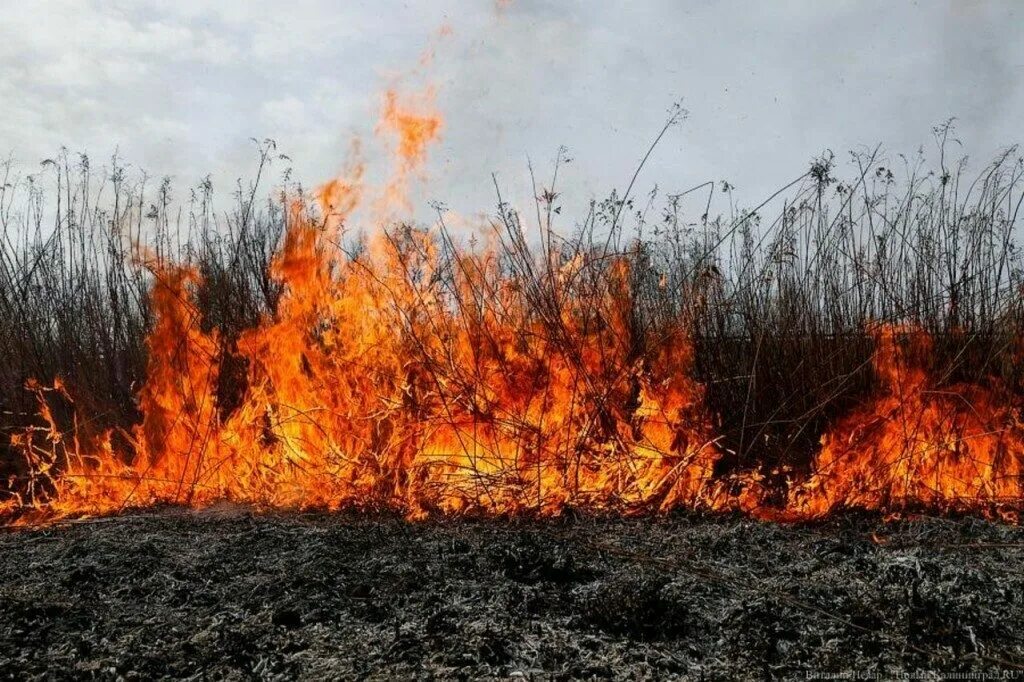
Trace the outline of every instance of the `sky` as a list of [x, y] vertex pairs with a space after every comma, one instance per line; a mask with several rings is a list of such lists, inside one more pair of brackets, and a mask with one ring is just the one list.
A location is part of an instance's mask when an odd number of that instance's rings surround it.
[[[465, 215], [492, 210], [495, 203], [493, 177], [518, 202], [530, 197], [528, 163], [544, 182], [561, 145], [573, 160], [558, 176], [568, 213], [626, 184], [677, 100], [690, 114], [663, 139], [638, 180], [637, 191], [678, 191], [708, 180], [729, 180], [740, 203], [751, 206], [807, 169], [810, 160], [830, 148], [842, 159], [846, 150], [882, 145], [894, 154], [932, 148], [932, 126], [956, 116], [957, 136], [977, 164], [1020, 139], [1024, 107], [1024, 2], [749, 2], [476, 0], [423, 2], [299, 0], [288, 2], [179, 0], [173, 3], [84, 0], [0, 0], [0, 155], [12, 157], [30, 173], [62, 146], [101, 162], [113, 154], [153, 177], [171, 176], [177, 187], [188, 187], [209, 174], [223, 196], [256, 169], [255, 139], [272, 138], [288, 159], [275, 162], [270, 187], [288, 167], [294, 178], [312, 186], [340, 171], [354, 135], [365, 139], [370, 168], [383, 155], [374, 132], [384, 88], [435, 86], [435, 102], [445, 121], [440, 142], [431, 150], [424, 183], [414, 200], [419, 213], [434, 199]], [[425, 67], [420, 58], [430, 48], [435, 56]]]

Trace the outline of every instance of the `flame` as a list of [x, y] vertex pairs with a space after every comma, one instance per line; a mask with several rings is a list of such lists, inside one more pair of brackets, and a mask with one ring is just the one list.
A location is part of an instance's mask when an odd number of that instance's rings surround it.
[[54, 447], [62, 435], [40, 399], [48, 426], [45, 446], [23, 442], [38, 476], [48, 479], [54, 492], [21, 503], [44, 511], [50, 518], [73, 514], [98, 514], [157, 503], [204, 505], [223, 499], [273, 507], [388, 508], [417, 517], [433, 512], [558, 513], [568, 507], [630, 511], [648, 507], [699, 506], [716, 457], [699, 385], [687, 376], [692, 351], [682, 329], [656, 353], [638, 357], [628, 318], [628, 265], [619, 260], [607, 272], [607, 288], [588, 300], [573, 291], [580, 262], [570, 262], [559, 273], [554, 293], [564, 304], [554, 321], [537, 319], [523, 286], [503, 274], [493, 254], [458, 254], [456, 289], [441, 291], [433, 274], [440, 263], [437, 241], [424, 231], [410, 230], [399, 237], [380, 237], [362, 260], [345, 259], [322, 239], [324, 232], [306, 219], [293, 223], [272, 270], [287, 286], [277, 313], [239, 338], [236, 351], [248, 366], [244, 399], [231, 414], [222, 415], [217, 397], [220, 344], [216, 334], [201, 332], [192, 292], [198, 276], [186, 268], [157, 273], [153, 294], [156, 323], [150, 337], [148, 376], [139, 398], [144, 420], [129, 436], [137, 456], [114, 451], [109, 438], [79, 451], [60, 472], [54, 472]]
[[[366, 186], [357, 147], [347, 171], [315, 190], [316, 213], [298, 196], [291, 202], [285, 237], [269, 268], [284, 290], [275, 310], [231, 342], [203, 329], [195, 291], [201, 276], [187, 265], [154, 268], [147, 377], [137, 396], [142, 420], [130, 430], [95, 433], [78, 424], [72, 397], [59, 382], [51, 387], [28, 383], [39, 404], [39, 424], [14, 436], [12, 443], [25, 457], [28, 476], [0, 509], [16, 522], [108, 513], [161, 503], [203, 506], [225, 499], [271, 508], [388, 509], [418, 518], [433, 514], [559, 514], [568, 509], [622, 513], [684, 508], [740, 511], [775, 519], [808, 519], [851, 507], [890, 512], [917, 507], [999, 511], [1009, 516], [1024, 496], [1024, 433], [1019, 402], [996, 383], [943, 385], [921, 363], [931, 350], [929, 335], [909, 325], [874, 327], [876, 393], [830, 428], [807, 476], [791, 483], [781, 507], [770, 507], [764, 477], [752, 472], [715, 477], [721, 453], [702, 385], [693, 378], [693, 347], [683, 318], [652, 335], [632, 320], [631, 260], [583, 252], [565, 261], [555, 251], [538, 260], [539, 276], [524, 276], [504, 265], [496, 248], [458, 249], [430, 230], [407, 227], [378, 230], [357, 256], [347, 255], [338, 245], [348, 222], [369, 202], [381, 223], [409, 209], [408, 182], [419, 175], [443, 124], [429, 89], [414, 98], [387, 92], [378, 131], [394, 141], [394, 173], [378, 192]], [[228, 363], [246, 368], [231, 402], [222, 398], [223, 367]], [[63, 430], [50, 404], [57, 397], [71, 405], [72, 424]]]
[[[315, 221], [298, 200], [292, 203], [286, 235], [270, 271], [285, 287], [277, 309], [229, 347], [214, 332], [203, 332], [194, 292], [200, 276], [187, 266], [155, 270], [152, 301], [155, 323], [148, 340], [147, 380], [138, 394], [142, 423], [119, 438], [128, 446], [118, 449], [111, 434], [68, 448], [40, 388], [36, 387], [45, 428], [18, 441], [38, 485], [7, 506], [9, 510], [35, 510], [45, 518], [106, 513], [158, 503], [204, 505], [226, 499], [267, 507], [374, 508], [399, 510], [413, 518], [432, 513], [558, 513], [568, 507], [632, 511], [651, 506], [699, 505], [717, 456], [699, 385], [687, 376], [693, 352], [681, 325], [652, 353], [638, 353], [639, 338], [630, 322], [629, 262], [577, 258], [554, 268], [542, 315], [529, 284], [505, 272], [493, 251], [444, 253], [437, 235], [413, 227], [378, 233], [359, 257], [347, 257], [337, 246], [337, 234], [365, 197], [361, 164], [355, 163], [345, 175], [322, 185], [314, 194], [326, 221]], [[442, 124], [429, 92], [407, 100], [388, 92], [379, 129], [395, 137], [395, 169], [381, 196], [390, 212], [406, 208], [407, 179], [419, 172]], [[227, 356], [247, 367], [241, 401], [228, 411], [218, 401], [220, 369]], [[597, 290], [582, 287], [585, 273], [604, 282]], [[57, 448], [72, 452], [57, 463]]]
[[386, 223], [398, 212], [408, 214], [412, 208], [408, 198], [408, 184], [410, 177], [420, 170], [426, 159], [426, 152], [429, 145], [438, 139], [442, 128], [442, 117], [434, 107], [434, 92], [432, 88], [428, 88], [417, 96], [404, 101], [393, 88], [385, 93], [381, 119], [377, 127], [377, 133], [395, 137], [393, 153], [395, 164], [391, 179], [384, 188], [376, 207], [378, 221]]
[[[397, 92], [392, 89], [385, 93], [383, 114], [379, 129], [391, 131], [398, 136], [397, 156], [403, 171], [414, 169], [424, 161], [428, 145], [436, 139], [441, 129], [442, 121], [440, 115], [433, 113], [422, 113], [400, 105]], [[429, 104], [433, 99], [433, 90], [427, 90], [422, 97]]]
[[912, 326], [884, 325], [874, 329], [877, 347], [872, 363], [881, 388], [870, 402], [843, 418], [823, 439], [811, 479], [791, 491], [788, 508], [791, 514], [803, 517], [820, 517], [839, 507], [855, 507], [873, 510], [894, 510], [917, 507], [963, 510], [1003, 506], [1008, 519], [1024, 496], [1024, 425], [1019, 418], [1022, 405], [998, 384], [988, 387], [965, 383], [939, 387], [920, 362], [932, 353], [932, 340], [925, 332]]

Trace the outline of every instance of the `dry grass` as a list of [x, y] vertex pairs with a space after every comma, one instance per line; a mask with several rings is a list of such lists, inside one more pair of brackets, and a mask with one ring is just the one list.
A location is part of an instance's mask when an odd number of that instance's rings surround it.
[[[582, 263], [571, 291], [580, 296], [609, 291], [611, 263], [629, 263], [628, 291], [622, 291], [632, 357], [641, 359], [671, 338], [667, 331], [683, 321], [695, 344], [695, 370], [728, 453], [720, 467], [763, 470], [806, 465], [827, 425], [872, 390], [870, 325], [880, 322], [908, 323], [928, 332], [936, 342], [932, 357], [920, 359], [940, 381], [996, 382], [1019, 395], [1024, 389], [1020, 368], [1022, 262], [1014, 240], [1024, 193], [1022, 159], [1013, 148], [971, 174], [964, 160], [948, 160], [950, 127], [936, 128], [938, 163], [900, 157], [901, 168], [892, 168], [879, 151], [852, 155], [849, 177], [839, 178], [832, 156], [815, 160], [807, 171], [753, 211], [736, 209], [728, 183], [706, 183], [680, 195], [649, 196], [642, 205], [628, 193], [594, 203], [569, 236], [559, 236], [558, 167], [547, 186], [538, 185], [536, 213], [526, 217], [500, 200], [493, 222], [501, 271], [523, 282], [532, 314], [571, 358], [575, 340], [559, 319], [566, 290], [551, 285], [558, 269], [574, 258]], [[260, 182], [273, 158], [273, 145], [262, 145], [255, 182], [236, 192], [233, 210], [218, 214], [208, 181], [177, 199], [166, 180], [154, 188], [116, 162], [97, 171], [86, 158], [62, 154], [31, 176], [20, 176], [10, 163], [0, 168], [0, 424], [4, 437], [31, 422], [35, 404], [22, 387], [30, 377], [49, 383], [59, 376], [76, 400], [81, 429], [126, 426], [137, 421], [136, 390], [145, 378], [145, 336], [153, 321], [147, 299], [156, 263], [190, 262], [204, 277], [196, 295], [206, 328], [217, 328], [221, 340], [220, 411], [229, 412], [246, 374], [229, 351], [240, 332], [274, 311], [282, 286], [271, 275], [268, 266], [286, 228], [286, 212], [282, 198], [261, 199]], [[455, 286], [459, 255], [469, 248], [447, 230], [439, 211], [440, 288]], [[0, 460], [7, 474], [18, 473], [19, 461], [0, 439]], [[597, 307], [584, 313], [584, 325], [606, 325], [608, 310]], [[387, 226], [395, 244], [403, 245], [411, 227]], [[714, 217], [711, 210], [724, 200], [729, 209]], [[71, 405], [54, 405], [69, 420]]]

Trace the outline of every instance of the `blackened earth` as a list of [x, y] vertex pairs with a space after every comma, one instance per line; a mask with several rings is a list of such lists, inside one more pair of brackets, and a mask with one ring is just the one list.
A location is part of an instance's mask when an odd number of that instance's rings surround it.
[[894, 676], [903, 671], [992, 671], [1013, 679], [1024, 662], [1024, 529], [971, 518], [917, 518], [886, 522], [876, 517], [849, 516], [811, 525], [782, 525], [733, 517], [672, 516], [667, 518], [455, 521], [412, 523], [393, 518], [319, 514], [260, 515], [241, 508], [223, 507], [203, 512], [168, 510], [0, 534], [0, 672], [10, 678], [393, 679], [521, 678], [526, 679], [823, 679], [825, 674]]

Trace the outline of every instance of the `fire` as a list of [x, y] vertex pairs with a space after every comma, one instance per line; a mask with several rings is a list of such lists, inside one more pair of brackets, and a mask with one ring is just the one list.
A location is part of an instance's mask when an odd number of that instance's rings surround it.
[[932, 353], [932, 340], [926, 333], [913, 327], [888, 325], [875, 329], [877, 347], [874, 358], [874, 372], [882, 387], [872, 401], [845, 417], [824, 437], [811, 479], [791, 492], [788, 510], [798, 516], [819, 517], [839, 507], [891, 510], [915, 506], [967, 510], [986, 505], [1002, 505], [1010, 509], [1024, 498], [1024, 424], [1020, 419], [1021, 404], [998, 385], [987, 387], [965, 383], [939, 387], [920, 362]]
[[278, 312], [239, 338], [236, 351], [249, 367], [244, 400], [232, 413], [224, 416], [218, 406], [219, 339], [200, 330], [191, 291], [197, 276], [186, 268], [158, 273], [152, 296], [157, 321], [150, 338], [148, 378], [139, 395], [144, 420], [129, 436], [135, 455], [113, 450], [109, 436], [89, 447], [78, 445], [61, 471], [54, 471], [52, 451], [62, 435], [49, 415], [47, 438], [23, 443], [37, 473], [52, 485], [52, 493], [21, 500], [51, 516], [103, 513], [162, 502], [203, 505], [226, 499], [273, 507], [357, 507], [398, 509], [415, 518], [431, 512], [556, 513], [568, 507], [630, 511], [652, 506], [700, 505], [716, 456], [698, 385], [686, 375], [691, 352], [682, 329], [655, 354], [637, 356], [633, 332], [623, 314], [629, 268], [621, 261], [607, 271], [607, 288], [588, 300], [573, 291], [579, 262], [566, 263], [553, 283], [553, 293], [563, 304], [554, 321], [536, 318], [523, 285], [503, 275], [493, 255], [457, 254], [455, 289], [441, 290], [434, 275], [441, 262], [437, 242], [422, 230], [377, 239], [365, 258], [348, 261], [321, 239], [324, 232], [306, 220], [292, 225], [273, 270], [288, 285]]
[[407, 195], [409, 177], [416, 173], [425, 162], [427, 147], [439, 137], [442, 126], [442, 118], [433, 105], [434, 93], [429, 87], [424, 93], [408, 102], [401, 101], [395, 89], [385, 92], [383, 113], [376, 131], [381, 134], [392, 135], [398, 139], [393, 153], [396, 163], [391, 179], [385, 187], [377, 206], [378, 220], [385, 222], [397, 211], [408, 213], [411, 208]]
[[[400, 106], [397, 91], [390, 90], [385, 93], [385, 102], [383, 114], [379, 129], [391, 131], [398, 137], [397, 156], [403, 172], [415, 169], [424, 162], [428, 145], [438, 138], [441, 128], [442, 120], [439, 114], [429, 112], [424, 113]], [[433, 101], [433, 90], [428, 90], [423, 97], [428, 103]]]
[[[699, 385], [687, 376], [692, 351], [683, 327], [667, 330], [665, 342], [652, 352], [638, 353], [639, 338], [628, 317], [630, 266], [625, 259], [606, 262], [581, 256], [554, 266], [543, 292], [531, 289], [532, 283], [506, 273], [493, 251], [447, 251], [436, 235], [413, 227], [377, 233], [360, 256], [348, 257], [337, 247], [336, 233], [366, 196], [358, 163], [349, 173], [320, 187], [316, 194], [325, 221], [317, 221], [297, 202], [271, 271], [286, 287], [276, 311], [231, 344], [202, 329], [194, 292], [199, 276], [187, 266], [155, 270], [152, 297], [155, 324], [149, 337], [147, 381], [138, 394], [142, 422], [128, 433], [106, 433], [69, 447], [49, 410], [43, 389], [36, 387], [46, 428], [28, 433], [19, 442], [38, 485], [7, 506], [10, 511], [33, 510], [47, 518], [104, 513], [159, 503], [205, 505], [224, 499], [268, 507], [397, 509], [414, 518], [431, 513], [558, 513], [568, 507], [627, 511], [701, 504], [717, 456]], [[381, 193], [390, 209], [403, 208], [406, 179], [418, 172], [442, 124], [438, 114], [406, 105], [389, 93], [380, 127], [396, 137], [396, 169]], [[247, 367], [242, 400], [228, 412], [218, 401], [221, 367], [228, 357]]]
[[[271, 273], [284, 287], [277, 309], [234, 340], [203, 329], [196, 294], [200, 275], [188, 266], [155, 266], [146, 381], [137, 394], [142, 420], [130, 430], [95, 433], [75, 423], [63, 431], [49, 405], [55, 395], [74, 405], [64, 387], [28, 384], [39, 400], [39, 425], [13, 437], [30, 473], [0, 510], [20, 521], [106, 513], [162, 503], [202, 506], [226, 499], [268, 508], [387, 509], [418, 518], [433, 514], [559, 514], [568, 509], [620, 513], [677, 509], [738, 510], [779, 519], [812, 519], [846, 507], [889, 511], [917, 507], [972, 510], [1011, 509], [1024, 497], [1024, 431], [1019, 408], [998, 385], [941, 385], [919, 361], [929, 353], [930, 337], [911, 326], [878, 325], [873, 369], [879, 388], [874, 397], [836, 422], [826, 434], [809, 474], [791, 483], [782, 508], [769, 507], [761, 475], [743, 472], [721, 481], [714, 471], [722, 453], [702, 385], [693, 378], [693, 350], [685, 318], [650, 333], [634, 321], [630, 257], [580, 253], [568, 259], [554, 250], [513, 269], [492, 248], [458, 248], [434, 231], [404, 226], [375, 230], [366, 247], [349, 256], [339, 246], [340, 238], [362, 207], [384, 224], [409, 209], [406, 191], [444, 127], [429, 90], [416, 98], [386, 94], [379, 132], [395, 142], [393, 177], [376, 192], [366, 184], [360, 162], [316, 191], [317, 212], [296, 197]], [[235, 400], [223, 400], [226, 364], [245, 367]]]

